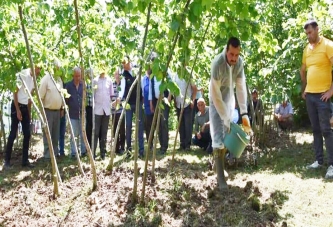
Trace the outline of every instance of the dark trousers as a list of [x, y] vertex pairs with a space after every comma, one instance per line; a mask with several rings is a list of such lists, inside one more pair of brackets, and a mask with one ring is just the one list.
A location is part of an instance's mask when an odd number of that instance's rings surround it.
[[113, 132], [115, 136], [117, 125], [120, 124], [119, 135], [118, 133], [118, 138], [115, 139], [115, 144], [114, 144], [116, 147], [116, 153], [119, 153], [120, 151], [124, 151], [125, 147], [125, 119], [121, 119], [123, 120], [119, 123], [121, 113], [115, 113], [117, 114], [113, 114], [114, 119], [113, 122]]
[[206, 149], [208, 146], [210, 142], [211, 144], [211, 137], [209, 132], [200, 132], [201, 138], [202, 139], [198, 139], [196, 134], [195, 136], [194, 136], [192, 140], [193, 144], [194, 145], [199, 146], [201, 148]]
[[[91, 145], [92, 139], [92, 130], [93, 126], [92, 121], [92, 107], [90, 106], [86, 106], [86, 134], [88, 142], [90, 146], [91, 149], [92, 147], [92, 143]], [[96, 143], [95, 146], [96, 148]]]
[[50, 147], [45, 132], [43, 133], [44, 153], [44, 158], [50, 158], [52, 154], [53, 155], [57, 156], [59, 152], [58, 149], [59, 138], [60, 130], [60, 110], [55, 110], [45, 109], [45, 112], [48, 124], [50, 136], [51, 141], [53, 149], [53, 154], [50, 153]]
[[145, 125], [146, 139], [148, 143], [149, 137], [149, 136], [151, 129], [154, 115], [152, 114], [145, 114]]
[[65, 141], [66, 125], [66, 115], [64, 114], [65, 115], [60, 118], [60, 122], [59, 139], [59, 153], [60, 155], [64, 155], [65, 153], [64, 149], [65, 145]]
[[163, 103], [164, 107], [164, 110], [161, 110], [162, 115], [160, 118], [159, 138], [161, 149], [161, 151], [165, 151], [168, 149], [169, 137], [169, 125], [168, 127], [169, 118], [170, 106], [166, 105], [168, 104]]
[[321, 100], [321, 94], [314, 94], [306, 93], [306, 99], [307, 111], [309, 116], [312, 127], [314, 140], [314, 147], [316, 158], [319, 164], [323, 164], [324, 160], [323, 153], [323, 136], [325, 140], [326, 150], [328, 157], [328, 165], [333, 165], [333, 133], [331, 129], [330, 123], [331, 111], [330, 105], [330, 101], [325, 102]]
[[[128, 109], [126, 109], [126, 134], [126, 139], [127, 149], [130, 150], [132, 149], [131, 138], [132, 140], [132, 130], [133, 116], [135, 113], [136, 109], [136, 105], [134, 104], [130, 104], [130, 108]], [[139, 143], [139, 153], [140, 155], [144, 155], [144, 138], [143, 140], [144, 129], [142, 112], [143, 112], [142, 108], [142, 104], [141, 102], [138, 112], [139, 110], [139, 130], [138, 134], [139, 138], [135, 138], [135, 142], [137, 139]]]
[[[192, 131], [193, 127], [192, 114], [193, 111], [189, 105], [185, 108], [182, 116], [181, 121], [179, 128], [180, 142], [180, 147], [183, 149], [190, 148], [192, 137]], [[176, 108], [177, 113], [177, 117], [179, 120], [181, 109]]]
[[106, 150], [106, 143], [108, 127], [109, 123], [110, 115], [96, 115], [95, 113], [95, 128], [94, 147], [94, 155], [96, 158], [96, 150], [98, 138], [99, 138], [100, 152], [100, 153], [102, 157], [105, 156]]
[[[28, 107], [27, 105], [18, 104], [22, 115], [22, 122], [21, 120], [22, 129], [24, 137], [23, 141], [22, 158], [22, 164], [24, 165], [28, 163], [28, 157], [29, 143], [31, 135], [30, 128], [30, 121]], [[17, 134], [19, 121], [17, 117], [17, 114], [14, 102], [12, 102], [11, 109], [11, 128], [10, 133], [8, 139], [6, 150], [5, 162], [9, 164], [10, 162], [13, 144]]]

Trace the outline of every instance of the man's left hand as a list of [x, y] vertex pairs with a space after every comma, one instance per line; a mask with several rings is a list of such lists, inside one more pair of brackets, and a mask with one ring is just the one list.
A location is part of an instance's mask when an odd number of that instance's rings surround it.
[[242, 116], [242, 123], [244, 131], [248, 134], [252, 134], [253, 133], [250, 123], [249, 119], [247, 115], [243, 115], [245, 116]]
[[332, 96], [332, 92], [333, 91], [329, 90], [327, 91], [323, 93], [322, 92], [321, 100], [325, 102], [327, 102]]

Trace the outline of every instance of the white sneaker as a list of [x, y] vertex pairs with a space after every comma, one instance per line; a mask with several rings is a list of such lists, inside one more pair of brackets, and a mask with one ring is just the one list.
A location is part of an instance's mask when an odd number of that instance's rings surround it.
[[316, 161], [312, 164], [307, 166], [306, 168], [309, 169], [316, 169], [322, 167], [322, 165], [317, 162], [319, 161]]
[[325, 176], [326, 179], [332, 179], [333, 177], [333, 165], [330, 165], [327, 170], [327, 172]]

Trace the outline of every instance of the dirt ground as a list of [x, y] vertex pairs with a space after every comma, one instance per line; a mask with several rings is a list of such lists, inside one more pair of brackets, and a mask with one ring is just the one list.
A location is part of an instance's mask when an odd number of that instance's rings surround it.
[[[43, 146], [41, 136], [33, 136], [30, 160], [35, 164], [35, 169], [25, 169], [20, 166], [21, 155], [18, 148], [13, 153], [14, 167], [10, 170], [1, 170], [0, 175], [0, 226], [333, 226], [331, 205], [333, 201], [327, 195], [333, 195], [333, 183], [322, 180], [323, 171], [310, 176], [299, 174], [305, 172], [288, 170], [283, 171], [274, 166], [274, 160], [267, 158], [271, 155], [277, 160], [282, 157], [274, 156], [283, 150], [294, 152], [299, 147], [310, 151], [311, 135], [303, 133], [299, 134], [295, 133], [292, 137], [284, 134], [273, 148], [257, 149], [256, 155], [258, 163], [254, 163], [251, 157], [253, 151], [239, 161], [239, 166], [228, 167], [229, 177], [228, 181], [229, 189], [227, 193], [221, 194], [216, 188], [216, 176], [212, 168], [211, 157], [199, 149], [194, 149], [188, 152], [177, 152], [173, 163], [171, 151], [165, 156], [157, 155], [155, 174], [155, 182], [151, 174], [152, 164], [148, 168], [149, 172], [143, 203], [133, 203], [134, 171], [134, 161], [123, 156], [115, 157], [115, 166], [112, 173], [106, 169], [109, 163], [109, 158], [103, 161], [98, 158], [96, 160], [98, 187], [97, 191], [92, 191], [92, 178], [88, 156], [82, 159], [85, 177], [78, 170], [76, 160], [66, 157], [57, 159], [62, 182], [59, 186], [61, 194], [57, 198], [53, 198], [53, 185], [51, 179], [51, 164], [41, 159]], [[141, 200], [144, 160], [138, 160], [139, 173], [137, 195]], [[276, 137], [272, 136], [269, 141], [276, 144]], [[322, 197], [318, 202], [313, 202], [316, 197]], [[297, 153], [291, 156], [298, 157]]]

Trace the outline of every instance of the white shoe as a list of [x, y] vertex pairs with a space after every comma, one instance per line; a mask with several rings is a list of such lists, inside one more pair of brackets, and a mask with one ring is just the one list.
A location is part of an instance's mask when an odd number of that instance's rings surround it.
[[306, 168], [309, 169], [316, 169], [322, 167], [322, 165], [317, 162], [319, 161], [316, 161], [312, 164], [307, 166]]
[[327, 170], [327, 172], [325, 176], [326, 179], [332, 179], [333, 177], [333, 165], [330, 165]]

